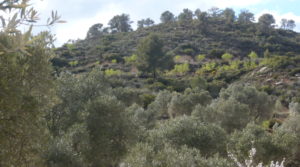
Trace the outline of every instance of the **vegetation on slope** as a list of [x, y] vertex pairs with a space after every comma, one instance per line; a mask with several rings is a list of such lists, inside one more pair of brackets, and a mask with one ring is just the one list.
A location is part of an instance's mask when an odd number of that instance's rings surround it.
[[[0, 32], [0, 140], [0, 166], [83, 167], [114, 167], [118, 166], [139, 167], [144, 166], [165, 167], [172, 166], [227, 167], [242, 166], [234, 163], [248, 159], [248, 151], [254, 147], [258, 149], [255, 157], [250, 155], [251, 164], [260, 166], [260, 162], [272, 166], [271, 160], [281, 161], [285, 158], [285, 166], [292, 167], [300, 165], [300, 133], [299, 129], [300, 113], [299, 77], [298, 34], [290, 30], [274, 29], [272, 16], [267, 14], [262, 16], [257, 24], [252, 22], [253, 15], [245, 10], [236, 20], [232, 9], [221, 10], [214, 8], [207, 13], [196, 10], [197, 19], [193, 18], [194, 13], [186, 9], [176, 18], [169, 11], [162, 14], [162, 23], [154, 26], [151, 19], [141, 20], [138, 31], [132, 31], [128, 15], [115, 16], [110, 22], [110, 28], [104, 28], [99, 24], [93, 25], [86, 40], [75, 42], [56, 49], [58, 56], [53, 58], [52, 40], [48, 32], [33, 37], [29, 31], [24, 34], [18, 31], [18, 25], [32, 16], [32, 23], [36, 17], [34, 10], [29, 10], [29, 15], [23, 15], [28, 1], [13, 1], [7, 0], [0, 3], [0, 10], [10, 8], [18, 14]], [[283, 28], [293, 28], [291, 21], [285, 20]], [[58, 15], [54, 14], [50, 25], [58, 20]], [[242, 40], [249, 40], [247, 46]]]

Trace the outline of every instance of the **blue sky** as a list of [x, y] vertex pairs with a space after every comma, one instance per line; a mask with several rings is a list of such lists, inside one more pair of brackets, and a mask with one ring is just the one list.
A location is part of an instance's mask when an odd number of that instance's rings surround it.
[[62, 17], [62, 19], [68, 22], [64, 24], [58, 24], [50, 29], [57, 37], [56, 45], [60, 45], [66, 42], [70, 39], [81, 39], [85, 38], [87, 30], [94, 24], [99, 23], [107, 24], [110, 19], [115, 15], [124, 13], [129, 14], [131, 18], [134, 22], [132, 27], [136, 27], [137, 20], [150, 17], [157, 23], [159, 22], [159, 18], [161, 13], [168, 10], [177, 15], [185, 8], [188, 8], [194, 10], [198, 8], [204, 11], [212, 7], [226, 8], [227, 7], [232, 8], [236, 11], [237, 15], [241, 9], [247, 9], [254, 13], [257, 19], [261, 14], [268, 13], [273, 14], [279, 25], [282, 18], [292, 19], [296, 21], [297, 26], [295, 30], [300, 32], [300, 12], [299, 8], [300, 4], [300, 0], [32, 0], [31, 3], [40, 13], [41, 20], [45, 20], [52, 10], [57, 10]]

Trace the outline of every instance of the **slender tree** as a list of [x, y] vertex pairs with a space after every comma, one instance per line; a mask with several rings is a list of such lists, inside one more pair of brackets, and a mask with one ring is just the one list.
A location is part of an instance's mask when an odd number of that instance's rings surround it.
[[157, 70], [157, 69], [162, 68], [162, 69], [167, 67], [170, 64], [171, 58], [163, 52], [163, 44], [162, 40], [158, 36], [154, 34], [150, 34], [150, 35], [144, 38], [139, 44], [137, 48], [138, 61], [138, 65], [137, 67], [141, 70], [145, 72], [151, 72], [153, 76], [153, 78], [156, 78]]

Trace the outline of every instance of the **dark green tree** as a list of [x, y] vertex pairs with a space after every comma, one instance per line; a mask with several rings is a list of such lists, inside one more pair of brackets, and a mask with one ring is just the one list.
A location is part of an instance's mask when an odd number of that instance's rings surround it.
[[223, 16], [225, 20], [226, 24], [232, 24], [235, 20], [236, 19], [235, 16], [235, 11], [234, 10], [230, 8], [226, 8], [222, 13]]
[[178, 19], [179, 22], [182, 23], [188, 23], [192, 22], [193, 18], [193, 14], [194, 15], [192, 11], [188, 9], [183, 9], [183, 12], [179, 14]]
[[239, 15], [238, 18], [238, 22], [240, 23], [244, 23], [244, 24], [248, 23], [252, 23], [255, 19], [254, 16], [255, 15], [247, 10], [242, 10]]
[[156, 78], [157, 70], [158, 69], [166, 69], [170, 63], [171, 59], [163, 50], [163, 43], [159, 36], [154, 34], [150, 34], [150, 35], [144, 38], [139, 44], [137, 48], [138, 61], [138, 65], [137, 66], [139, 70], [146, 72], [151, 72], [153, 76], [153, 78]]
[[234, 99], [242, 104], [246, 104], [249, 108], [250, 109], [249, 114], [252, 118], [253, 120], [253, 118], [258, 122], [260, 122], [264, 120], [270, 119], [273, 112], [273, 108], [274, 106], [272, 102], [272, 100], [270, 96], [264, 92], [262, 92], [258, 91], [255, 87], [238, 84], [237, 85], [233, 84], [235, 85], [230, 85], [227, 89], [223, 89], [220, 93], [220, 98], [227, 100], [231, 98]]
[[199, 10], [198, 8], [194, 13], [194, 14], [197, 18], [197, 20], [196, 24], [199, 29], [201, 32], [205, 32], [207, 28], [208, 17], [208, 13], [206, 12], [201, 12], [200, 8]]
[[287, 25], [287, 29], [292, 30], [296, 27], [295, 21], [293, 20], [288, 20]]
[[175, 17], [174, 14], [169, 11], [166, 11], [162, 13], [160, 19], [162, 23], [166, 23], [173, 22], [175, 21]]
[[89, 115], [85, 119], [89, 138], [88, 142], [89, 148], [85, 153], [86, 160], [90, 163], [92, 167], [101, 166], [117, 166], [121, 157], [126, 151], [126, 146], [129, 142], [125, 140], [127, 140], [127, 136], [131, 136], [126, 129], [128, 127], [124, 118], [127, 118], [123, 116], [125, 106], [113, 96], [102, 96], [104, 97], [99, 97], [88, 103], [86, 107], [86, 111]]
[[222, 10], [217, 7], [213, 7], [208, 10], [209, 16], [215, 18], [219, 17], [222, 13]]
[[131, 25], [132, 21], [130, 21], [130, 18], [128, 14], [120, 14], [122, 15], [117, 15], [112, 18], [109, 22], [110, 23], [108, 23], [112, 32], [128, 32], [132, 31]]
[[91, 38], [99, 36], [103, 34], [102, 27], [103, 29], [103, 24], [99, 23], [100, 24], [95, 24], [89, 28], [87, 35], [87, 38]]
[[149, 18], [145, 19], [143, 19], [137, 22], [138, 28], [142, 28], [147, 27], [154, 25], [155, 22], [151, 19]]
[[169, 143], [175, 148], [179, 148], [185, 145], [190, 148], [195, 148], [200, 150], [202, 155], [206, 157], [212, 156], [217, 153], [221, 155], [226, 155], [226, 134], [224, 130], [217, 125], [204, 123], [198, 119], [193, 117], [187, 116], [183, 116], [174, 119], [168, 120], [160, 124], [154, 129], [149, 131], [149, 136], [147, 140], [156, 148], [161, 148], [165, 143]]
[[262, 14], [264, 15], [260, 16], [258, 21], [259, 31], [261, 31], [263, 33], [268, 33], [270, 30], [271, 29], [274, 27], [275, 20], [273, 16], [274, 15], [268, 14]]
[[280, 28], [289, 30], [293, 30], [294, 29], [296, 25], [295, 26], [295, 21], [293, 20], [282, 19], [281, 22], [281, 27]]

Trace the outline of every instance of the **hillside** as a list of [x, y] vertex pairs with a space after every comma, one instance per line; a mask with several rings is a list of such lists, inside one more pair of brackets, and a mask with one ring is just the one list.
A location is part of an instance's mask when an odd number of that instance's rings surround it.
[[[195, 17], [191, 20], [177, 20], [170, 22], [162, 23], [141, 28], [134, 31], [124, 32], [107, 32], [106, 28], [92, 32], [91, 29], [98, 24], [94, 24], [91, 28], [86, 39], [73, 42], [56, 49], [58, 57], [53, 60], [54, 65], [58, 71], [68, 70], [74, 73], [88, 72], [95, 67], [100, 66], [102, 71], [109, 71], [114, 75], [119, 75], [123, 80], [123, 84], [128, 86], [141, 88], [146, 87], [156, 90], [162, 90], [167, 88], [170, 90], [182, 91], [186, 88], [194, 77], [202, 77], [208, 84], [208, 89], [213, 89], [218, 88], [216, 92], [211, 93], [215, 98], [218, 94], [218, 91], [223, 88], [232, 83], [248, 83], [273, 95], [280, 96], [282, 101], [287, 107], [292, 98], [300, 96], [297, 90], [299, 82], [297, 77], [300, 72], [299, 60], [300, 50], [300, 34], [291, 30], [271, 27], [262, 30], [260, 23], [250, 22], [242, 22], [238, 19], [234, 21], [229, 22], [224, 15], [212, 16], [202, 12], [204, 16]], [[160, 71], [160, 76], [157, 81], [152, 81], [150, 77], [139, 72], [135, 65], [125, 60], [136, 53], [137, 47], [141, 40], [148, 35], [153, 33], [157, 34], [163, 42], [165, 53], [173, 58], [175, 64], [182, 68], [187, 62], [188, 66], [185, 71], [180, 71], [169, 68], [169, 72]], [[221, 57], [226, 53], [232, 55], [231, 60], [225, 60]], [[258, 56], [253, 60], [248, 56], [252, 51]], [[263, 69], [268, 69], [267, 72], [259, 72]], [[198, 60], [201, 55], [203, 56], [202, 60]], [[283, 88], [290, 91], [282, 91]]]
[[186, 55], [194, 57], [200, 54], [206, 54], [210, 59], [220, 58], [223, 53], [227, 52], [239, 57], [246, 57], [251, 51], [255, 51], [262, 58], [264, 51], [268, 49], [273, 55], [287, 55], [292, 56], [300, 53], [300, 34], [290, 30], [277, 29], [271, 28], [266, 32], [261, 32], [258, 23], [241, 23], [237, 21], [228, 24], [225, 19], [221, 18], [208, 17], [204, 22], [198, 19], [194, 19], [187, 22], [182, 23], [178, 21], [167, 23], [162, 23], [130, 32], [108, 33], [101, 33], [86, 39], [74, 42], [73, 44], [66, 44], [62, 47], [57, 49], [59, 56], [55, 61], [54, 65], [61, 66], [68, 66], [68, 62], [73, 61], [78, 61], [77, 67], [81, 67], [85, 70], [98, 60], [103, 63], [115, 59], [120, 63], [124, 62], [124, 57], [129, 56], [135, 53], [136, 47], [141, 39], [151, 33], [159, 34], [164, 43], [165, 51], [174, 57], [177, 55]]
[[[275, 28], [273, 15], [267, 14], [262, 15], [257, 23], [253, 22], [254, 15], [245, 10], [236, 18], [233, 9], [220, 10], [215, 8], [207, 12], [185, 10], [177, 17], [167, 11], [162, 14], [162, 23], [155, 25], [151, 18], [140, 20], [138, 30], [132, 31], [129, 16], [124, 14], [113, 17], [106, 28], [99, 24], [93, 25], [88, 32], [86, 39], [68, 43], [59, 48], [53, 48], [53, 37], [50, 32], [42, 32], [37, 35], [31, 35], [33, 25], [24, 32], [24, 24], [36, 25], [38, 19], [36, 11], [29, 7], [29, 1], [6, 0], [0, 3], [0, 12], [9, 12], [9, 16], [1, 16], [2, 26], [0, 32], [0, 167], [26, 167], [30, 166], [49, 167], [237, 167], [245, 166], [262, 167], [300, 167], [300, 59], [299, 34], [293, 31], [296, 22], [284, 19], [280, 29]], [[47, 22], [47, 26], [65, 22], [53, 11]]]

